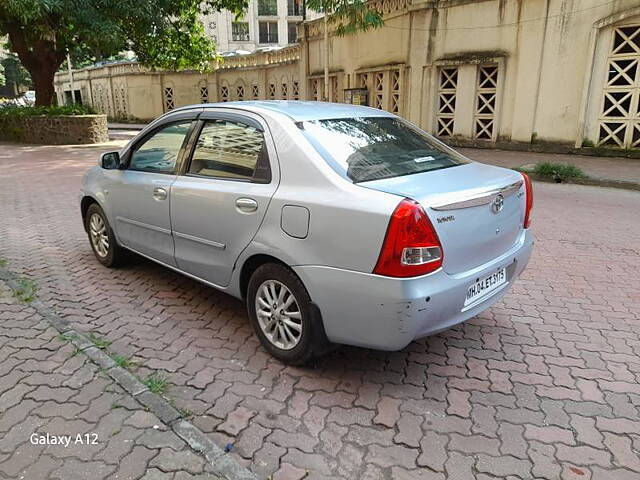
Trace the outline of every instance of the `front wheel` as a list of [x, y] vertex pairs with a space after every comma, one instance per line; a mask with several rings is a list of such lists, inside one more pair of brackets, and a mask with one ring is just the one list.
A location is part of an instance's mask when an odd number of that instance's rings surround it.
[[328, 344], [320, 319], [303, 284], [295, 274], [283, 266], [276, 264], [264, 264], [253, 273], [249, 283], [246, 302], [249, 315], [255, 331], [264, 347], [275, 357], [286, 363], [297, 365], [303, 364], [325, 351]]
[[93, 252], [99, 262], [108, 267], [116, 267], [121, 263], [124, 256], [124, 251], [117, 243], [115, 237], [102, 208], [97, 204], [93, 203], [88, 209], [85, 218], [85, 226]]

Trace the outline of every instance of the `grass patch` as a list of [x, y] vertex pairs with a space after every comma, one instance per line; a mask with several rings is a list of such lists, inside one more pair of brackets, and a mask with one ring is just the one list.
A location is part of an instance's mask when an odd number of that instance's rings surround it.
[[105, 349], [109, 346], [110, 346], [112, 342], [104, 339], [92, 333], [89, 334], [89, 339], [94, 343], [97, 348], [101, 349]]
[[115, 363], [119, 366], [127, 369], [138, 366], [138, 363], [133, 361], [129, 358], [123, 355], [113, 355], [112, 357]]
[[16, 285], [14, 292], [15, 297], [22, 303], [29, 303], [36, 299], [36, 295], [37, 287], [36, 283], [32, 280], [25, 278], [20, 278], [15, 281]]
[[533, 171], [538, 175], [550, 177], [559, 182], [571, 178], [585, 178], [586, 174], [577, 166], [569, 164], [563, 164], [547, 162], [537, 163]]
[[141, 382], [146, 385], [152, 393], [160, 394], [164, 394], [169, 387], [169, 383], [167, 378], [159, 374], [154, 373], [150, 375], [145, 379]]
[[5, 267], [7, 264], [8, 263], [7, 260], [1, 257], [0, 258], [0, 267]]
[[58, 339], [62, 341], [68, 342], [72, 341], [77, 338], [77, 335], [75, 334], [63, 333], [59, 335], [58, 334]]

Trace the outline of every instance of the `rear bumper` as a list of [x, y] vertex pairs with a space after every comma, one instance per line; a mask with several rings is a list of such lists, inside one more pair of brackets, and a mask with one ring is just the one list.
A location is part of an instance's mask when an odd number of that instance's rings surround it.
[[[385, 350], [401, 350], [413, 340], [444, 330], [475, 316], [493, 305], [503, 297], [527, 265], [532, 251], [533, 235], [525, 229], [512, 249], [492, 261], [466, 272], [450, 275], [441, 270], [426, 276], [408, 279], [398, 279], [322, 266], [299, 266], [294, 269], [306, 286], [312, 299], [319, 306], [327, 336], [331, 342]], [[477, 302], [464, 307], [465, 296], [470, 285], [477, 279], [490, 274], [503, 267], [507, 268], [507, 283]]]

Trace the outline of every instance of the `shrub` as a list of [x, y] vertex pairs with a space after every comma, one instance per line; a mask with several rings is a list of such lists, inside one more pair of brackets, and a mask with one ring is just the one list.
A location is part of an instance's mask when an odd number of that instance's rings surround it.
[[585, 178], [586, 176], [584, 172], [577, 166], [569, 164], [563, 164], [547, 162], [537, 163], [534, 169], [534, 173], [543, 176], [551, 177], [556, 181], [560, 182], [568, 178]]
[[73, 104], [75, 105], [53, 106], [0, 106], [0, 116], [34, 116], [38, 115], [57, 116], [61, 115], [65, 116], [72, 115], [83, 115], [96, 113], [94, 109], [90, 106]]

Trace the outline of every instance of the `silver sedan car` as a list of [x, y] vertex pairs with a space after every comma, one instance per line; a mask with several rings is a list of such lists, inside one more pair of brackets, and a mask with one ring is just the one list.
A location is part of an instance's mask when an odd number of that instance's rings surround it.
[[512, 170], [472, 162], [404, 119], [377, 109], [340, 104], [288, 101], [258, 101], [199, 105], [176, 109], [152, 122], [120, 152], [108, 152], [84, 177], [80, 196], [82, 217], [95, 257], [108, 268], [120, 264], [127, 249], [243, 300], [258, 338], [269, 352], [286, 363], [301, 364], [340, 343], [385, 350], [400, 350], [413, 340], [448, 328], [487, 310], [505, 294], [527, 265], [534, 241], [529, 227], [533, 199], [530, 178]]

